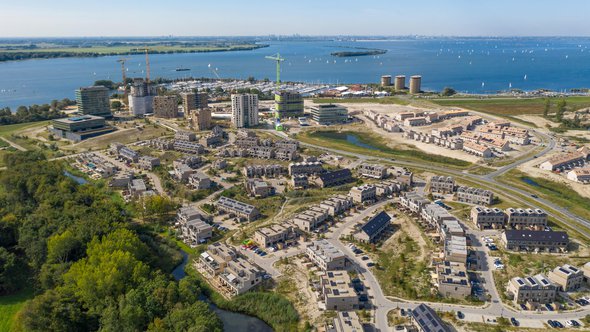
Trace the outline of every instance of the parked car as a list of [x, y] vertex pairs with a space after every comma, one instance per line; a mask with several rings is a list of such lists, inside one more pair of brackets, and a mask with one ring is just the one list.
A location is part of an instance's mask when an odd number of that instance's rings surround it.
[[512, 325], [515, 326], [519, 326], [519, 323], [513, 316], [510, 320]]
[[457, 311], [457, 318], [459, 319], [463, 319], [465, 317], [463, 313], [461, 311]]

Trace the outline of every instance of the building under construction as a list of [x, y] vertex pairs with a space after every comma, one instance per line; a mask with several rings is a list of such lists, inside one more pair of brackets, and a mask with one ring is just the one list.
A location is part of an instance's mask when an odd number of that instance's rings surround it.
[[283, 119], [293, 117], [302, 117], [304, 114], [304, 105], [303, 98], [299, 92], [293, 91], [282, 90], [275, 92], [275, 108], [277, 115], [278, 119]]
[[153, 113], [153, 99], [156, 94], [156, 89], [152, 85], [142, 78], [134, 78], [131, 87], [131, 92], [129, 96], [129, 106], [130, 110], [134, 116], [140, 116]]

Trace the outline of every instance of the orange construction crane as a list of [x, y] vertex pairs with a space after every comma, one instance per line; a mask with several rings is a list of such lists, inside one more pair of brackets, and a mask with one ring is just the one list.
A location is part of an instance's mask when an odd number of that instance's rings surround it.
[[143, 51], [145, 52], [146, 60], [146, 82], [149, 83], [150, 81], [150, 69], [149, 56], [148, 54], [150, 50], [149, 48], [141, 48], [143, 49], [138, 49], [139, 51]]

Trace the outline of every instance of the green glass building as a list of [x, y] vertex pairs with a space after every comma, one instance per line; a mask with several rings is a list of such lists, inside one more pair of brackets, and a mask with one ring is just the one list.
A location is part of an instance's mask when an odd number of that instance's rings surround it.
[[300, 93], [293, 91], [280, 91], [275, 94], [275, 108], [279, 118], [282, 119], [292, 117], [300, 117], [304, 115], [304, 106], [303, 99]]
[[91, 87], [81, 87], [75, 91], [77, 105], [80, 112], [85, 115], [93, 115], [108, 118], [113, 117], [110, 109], [109, 90], [108, 88], [101, 86], [93, 86]]

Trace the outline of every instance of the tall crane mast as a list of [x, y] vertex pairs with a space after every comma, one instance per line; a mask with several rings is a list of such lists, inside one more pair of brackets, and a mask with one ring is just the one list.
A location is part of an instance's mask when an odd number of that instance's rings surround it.
[[116, 61], [121, 64], [122, 78], [122, 85], [124, 94], [123, 99], [125, 101], [127, 101], [127, 80], [125, 64], [128, 59], [129, 58], [121, 58]]
[[[283, 58], [281, 58], [280, 53], [276, 53], [278, 54], [271, 56], [267, 56], [264, 58], [271, 60], [276, 61], [276, 93], [279, 94], [280, 90], [280, 68], [281, 62], [286, 60]], [[277, 108], [275, 111], [275, 129], [278, 131], [283, 131], [283, 127], [280, 121], [280, 116], [279, 111]]]
[[138, 49], [139, 51], [143, 51], [145, 52], [146, 60], [146, 82], [149, 83], [150, 81], [150, 69], [149, 54], [148, 56], [150, 49], [148, 48], [141, 48], [143, 49]]

